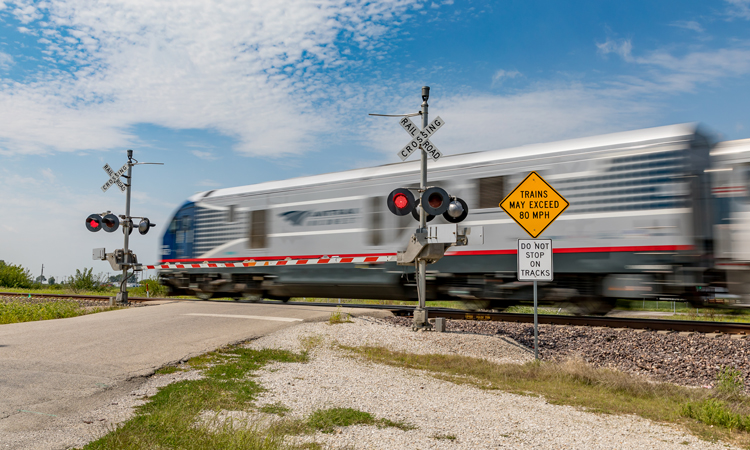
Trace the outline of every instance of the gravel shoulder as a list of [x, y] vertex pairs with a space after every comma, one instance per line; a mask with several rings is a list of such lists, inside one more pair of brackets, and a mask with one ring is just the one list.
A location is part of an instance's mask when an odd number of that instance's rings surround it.
[[658, 424], [638, 417], [595, 414], [564, 406], [551, 405], [541, 398], [488, 391], [438, 380], [423, 372], [361, 362], [343, 354], [335, 345], [373, 345], [417, 353], [449, 353], [482, 357], [499, 362], [523, 362], [533, 359], [533, 353], [510, 338], [459, 333], [416, 333], [385, 320], [361, 318], [350, 324], [330, 325], [324, 323], [306, 324], [252, 341], [252, 348], [276, 348], [300, 351], [305, 344], [316, 340], [319, 344], [312, 352], [311, 362], [304, 364], [273, 364], [260, 372], [258, 381], [268, 390], [257, 402], [258, 406], [279, 403], [289, 408], [291, 417], [303, 417], [317, 409], [340, 407], [360, 409], [381, 418], [410, 423], [418, 428], [410, 431], [366, 426], [347, 427], [334, 434], [319, 433], [300, 439], [323, 443], [331, 448], [356, 448], [379, 449], [407, 448], [464, 449], [493, 448], [520, 449], [528, 448], [571, 449], [653, 449], [728, 448], [725, 444], [705, 442], [672, 426]]

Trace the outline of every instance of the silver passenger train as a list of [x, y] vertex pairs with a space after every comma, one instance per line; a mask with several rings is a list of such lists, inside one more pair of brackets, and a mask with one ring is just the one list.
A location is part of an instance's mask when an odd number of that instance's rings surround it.
[[[739, 141], [717, 144], [695, 124], [683, 124], [500, 150], [445, 156], [429, 165], [428, 185], [441, 187], [466, 201], [470, 213], [462, 225], [484, 226], [484, 244], [450, 248], [443, 259], [428, 267], [428, 300], [460, 300], [479, 308], [502, 308], [531, 299], [530, 284], [516, 281], [516, 239], [529, 237], [498, 205], [531, 170], [539, 172], [571, 205], [542, 235], [553, 240], [555, 281], [540, 286], [540, 302], [564, 304], [583, 313], [604, 313], [612, 308], [617, 298], [680, 298], [697, 304], [714, 300], [717, 294], [746, 295], [750, 258], [750, 145]], [[285, 299], [300, 297], [417, 300], [413, 267], [377, 261], [404, 249], [418, 224], [411, 215], [396, 216], [388, 212], [385, 199], [395, 187], [417, 188], [420, 162], [414, 161], [203, 192], [192, 196], [175, 214], [163, 238], [162, 263], [242, 263], [232, 267], [172, 268], [160, 271], [159, 277], [174, 295], [193, 294], [205, 299], [214, 296]], [[287, 260], [336, 258], [353, 258], [373, 262], [329, 264], [265, 264]], [[448, 223], [439, 215], [431, 224]]]

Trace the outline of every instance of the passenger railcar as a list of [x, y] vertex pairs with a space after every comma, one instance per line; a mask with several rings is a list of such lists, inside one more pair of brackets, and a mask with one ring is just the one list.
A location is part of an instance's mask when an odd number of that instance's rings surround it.
[[[727, 284], [714, 258], [714, 229], [719, 220], [713, 207], [711, 185], [711, 138], [694, 124], [683, 124], [507, 149], [445, 156], [429, 164], [428, 185], [439, 186], [466, 201], [470, 213], [462, 225], [484, 226], [484, 244], [451, 248], [439, 262], [428, 266], [428, 300], [463, 300], [481, 307], [502, 307], [530, 299], [529, 284], [516, 282], [516, 239], [529, 236], [497, 205], [531, 170], [539, 172], [571, 205], [542, 235], [553, 240], [555, 281], [540, 286], [541, 301], [570, 303], [585, 312], [606, 312], [617, 298], [670, 297], [701, 301], [700, 292], [710, 281]], [[251, 267], [160, 270], [160, 277], [173, 294], [287, 299], [296, 296], [390, 299], [417, 299], [413, 267], [384, 263], [265, 266], [261, 262], [341, 256], [387, 256], [405, 248], [418, 223], [410, 215], [398, 217], [387, 212], [386, 197], [395, 187], [418, 187], [420, 164], [416, 161], [202, 192], [191, 197], [175, 214], [163, 237], [162, 262], [258, 262]], [[432, 223], [448, 223], [439, 216]]]

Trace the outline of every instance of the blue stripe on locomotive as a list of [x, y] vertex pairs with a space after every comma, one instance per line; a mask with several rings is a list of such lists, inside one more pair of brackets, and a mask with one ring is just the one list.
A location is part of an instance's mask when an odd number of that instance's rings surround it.
[[195, 204], [192, 202], [185, 202], [175, 213], [167, 229], [164, 234], [162, 242], [162, 259], [193, 258], [193, 238], [195, 218]]

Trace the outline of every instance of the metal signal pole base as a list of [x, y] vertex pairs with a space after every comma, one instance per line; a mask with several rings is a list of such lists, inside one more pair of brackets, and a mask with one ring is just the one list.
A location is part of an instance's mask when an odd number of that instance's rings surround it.
[[125, 291], [118, 292], [115, 299], [116, 304], [120, 305], [124, 305], [128, 304], [128, 293], [125, 289]]
[[414, 310], [414, 315], [412, 327], [412, 331], [417, 331], [421, 330], [426, 331], [432, 331], [433, 325], [429, 323], [428, 318], [428, 313], [426, 308], [419, 308], [419, 307]]

